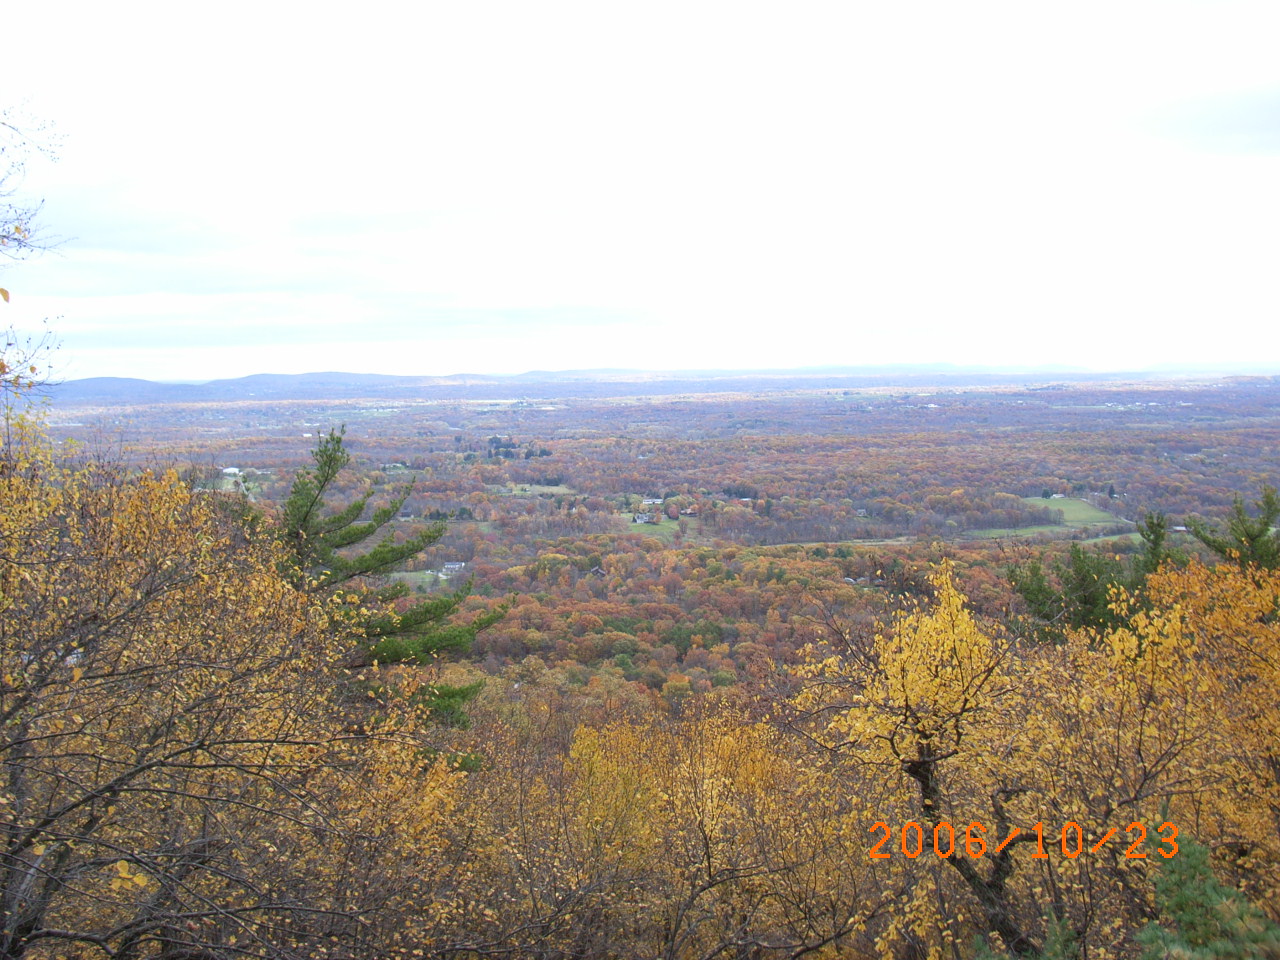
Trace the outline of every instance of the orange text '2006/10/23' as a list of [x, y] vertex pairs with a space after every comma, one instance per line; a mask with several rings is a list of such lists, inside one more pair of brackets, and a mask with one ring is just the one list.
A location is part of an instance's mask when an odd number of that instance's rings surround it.
[[[999, 854], [1014, 842], [1034, 842], [1036, 848], [1031, 858], [1046, 859], [1058, 847], [1063, 856], [1074, 859], [1084, 852], [1099, 853], [1107, 843], [1113, 840], [1126, 843], [1125, 858], [1146, 858], [1147, 826], [1138, 821], [1132, 822], [1121, 832], [1119, 827], [1109, 827], [1094, 841], [1087, 844], [1083, 828], [1076, 821], [1066, 821], [1055, 836], [1050, 832], [1047, 839], [1043, 820], [1027, 830], [1016, 826], [1007, 829], [1002, 840], [993, 835], [992, 844], [988, 842], [986, 826], [977, 820], [958, 830], [950, 821], [939, 821], [932, 828], [932, 849], [937, 856], [945, 858], [962, 853], [976, 860], [988, 853]], [[899, 834], [898, 852], [909, 858], [916, 858], [926, 851], [929, 828], [916, 820], [902, 824]], [[892, 857], [894, 832], [886, 821], [877, 821], [869, 828], [872, 833], [883, 833], [872, 846], [869, 854], [872, 859], [888, 859]], [[1160, 839], [1155, 852], [1169, 859], [1178, 852], [1178, 827], [1167, 820], [1154, 831]]]

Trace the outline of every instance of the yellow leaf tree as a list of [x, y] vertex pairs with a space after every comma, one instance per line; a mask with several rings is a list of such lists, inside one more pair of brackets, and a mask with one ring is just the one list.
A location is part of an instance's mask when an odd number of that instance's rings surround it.
[[1071, 631], [1059, 647], [1006, 638], [995, 625], [979, 625], [967, 611], [948, 564], [934, 574], [935, 601], [861, 643], [852, 632], [813, 656], [801, 673], [807, 685], [796, 701], [813, 734], [845, 763], [840, 788], [877, 801], [879, 827], [866, 823], [884, 885], [900, 899], [893, 918], [880, 932], [879, 943], [887, 955], [912, 943], [932, 956], [955, 949], [977, 935], [1010, 954], [1033, 954], [1055, 929], [1098, 956], [1123, 956], [1151, 914], [1153, 861], [1174, 854], [1180, 830], [1215, 849], [1219, 864], [1261, 904], [1275, 903], [1276, 875], [1278, 717], [1277, 616], [1280, 587], [1273, 572], [1227, 565], [1210, 570], [1194, 564], [1150, 576], [1142, 605], [1118, 590], [1112, 600], [1122, 626], [1103, 632]]
[[172, 474], [131, 474], [99, 464], [60, 465], [34, 440], [14, 447], [0, 469], [0, 956], [155, 955], [211, 956], [230, 947], [249, 955], [308, 955], [337, 936], [374, 953], [396, 947], [422, 896], [457, 777], [429, 758], [412, 716], [387, 703], [376, 717], [343, 705], [330, 668], [338, 653], [322, 607], [282, 578], [282, 552], [221, 518], [214, 495], [193, 494]]

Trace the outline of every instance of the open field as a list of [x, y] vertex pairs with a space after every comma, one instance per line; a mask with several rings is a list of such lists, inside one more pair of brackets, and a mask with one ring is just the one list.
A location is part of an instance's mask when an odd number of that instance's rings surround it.
[[[654, 537], [669, 546], [673, 543], [674, 538], [679, 529], [679, 521], [663, 517], [658, 523], [648, 523], [642, 524], [628, 523], [628, 532]], [[694, 530], [690, 524], [687, 539], [693, 540]]]
[[1085, 531], [1124, 522], [1121, 518], [1102, 510], [1085, 500], [1069, 498], [1046, 500], [1040, 497], [1023, 497], [1024, 502], [1033, 507], [1045, 506], [1062, 511], [1064, 519], [1062, 524], [1044, 524], [1013, 528], [1004, 527], [969, 530], [963, 534], [963, 539], [992, 539], [1012, 537], [1033, 537], [1041, 534], [1062, 535], [1075, 530]]
[[408, 584], [413, 591], [429, 592], [437, 590], [448, 591], [455, 591], [465, 585], [471, 575], [465, 572], [460, 575], [442, 576], [432, 569], [422, 571], [399, 571], [388, 574], [388, 578], [394, 581]]
[[554, 485], [546, 485], [533, 483], [523, 484], [509, 483], [504, 486], [495, 486], [493, 491], [502, 495], [517, 496], [541, 496], [572, 495], [576, 493], [574, 489], [564, 484]]
[[408, 584], [412, 590], [432, 590], [442, 584], [447, 585], [448, 580], [442, 580], [435, 571], [397, 571], [388, 575], [391, 580]]
[[996, 539], [1014, 537], [1033, 537], [1041, 534], [1060, 535], [1071, 528], [1061, 525], [1033, 525], [1019, 528], [987, 528], [965, 531], [960, 539]]
[[1062, 509], [1065, 525], [1084, 525], [1098, 523], [1115, 523], [1120, 518], [1097, 507], [1085, 500], [1071, 498], [1046, 500], [1040, 497], [1025, 497], [1024, 501], [1033, 506], [1046, 506], [1052, 509]]
[[1138, 533], [1127, 533], [1126, 534], [1110, 535], [1088, 538], [1080, 541], [1084, 543], [1111, 543], [1115, 544], [1126, 543], [1130, 543], [1136, 545], [1141, 543], [1142, 539]]

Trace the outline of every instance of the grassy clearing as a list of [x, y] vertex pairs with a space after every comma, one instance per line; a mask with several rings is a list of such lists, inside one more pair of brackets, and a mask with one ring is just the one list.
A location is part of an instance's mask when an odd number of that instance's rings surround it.
[[243, 492], [253, 497], [261, 494], [263, 481], [269, 481], [274, 478], [269, 474], [258, 473], [250, 477], [221, 475], [215, 478], [212, 485], [212, 489], [222, 492], [234, 493]]
[[[659, 523], [650, 523], [638, 524], [630, 522], [630, 514], [626, 514], [628, 520], [627, 527], [627, 532], [655, 538], [670, 546], [679, 530], [679, 520], [662, 517]], [[696, 542], [700, 533], [700, 528], [696, 518], [683, 518], [689, 521], [684, 541], [686, 545]]]
[[1016, 528], [985, 528], [965, 531], [960, 535], [960, 539], [991, 539], [1015, 537], [1031, 537], [1042, 533], [1053, 534], [1061, 534], [1070, 528], [1063, 525], [1036, 525]]
[[[1063, 524], [1045, 524], [1013, 528], [987, 528], [965, 531], [963, 535], [964, 539], [987, 539], [1034, 536], [1039, 534], [1060, 535], [1072, 530], [1087, 531], [1092, 528], [1112, 525], [1121, 522], [1118, 518], [1086, 501], [1077, 499], [1046, 499], [1039, 497], [1024, 497], [1024, 502], [1037, 507], [1046, 507], [1063, 511]], [[1096, 539], [1110, 539], [1104, 536]]]
[[629, 523], [628, 532], [638, 533], [658, 539], [667, 545], [671, 545], [675, 534], [678, 530], [678, 521], [663, 517], [658, 523], [649, 523], [641, 524]]
[[417, 591], [430, 591], [435, 589], [439, 586], [447, 586], [451, 581], [439, 578], [435, 571], [398, 571], [388, 575], [391, 580], [408, 584], [411, 589]]
[[1128, 533], [1124, 534], [1112, 535], [1089, 538], [1082, 541], [1083, 543], [1126, 542], [1137, 544], [1142, 542], [1140, 535], [1136, 533]]
[[509, 483], [503, 486], [490, 487], [492, 492], [502, 495], [513, 496], [571, 495], [576, 493], [575, 489], [563, 484], [557, 485], [523, 484]]
[[1078, 499], [1046, 499], [1039, 497], [1025, 497], [1023, 501], [1030, 505], [1062, 510], [1064, 518], [1064, 523], [1068, 525], [1085, 525], [1099, 523], [1116, 523], [1118, 518], [1086, 501]]

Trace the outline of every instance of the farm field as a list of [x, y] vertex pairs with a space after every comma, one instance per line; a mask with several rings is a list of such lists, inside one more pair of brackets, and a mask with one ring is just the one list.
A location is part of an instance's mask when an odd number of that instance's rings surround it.
[[1075, 498], [1053, 499], [1046, 501], [1042, 498], [1028, 497], [1024, 500], [1034, 504], [1037, 500], [1048, 505], [1052, 509], [1060, 509], [1063, 513], [1063, 523], [1069, 525], [1085, 525], [1103, 523], [1113, 523], [1117, 521], [1117, 516], [1102, 509], [1087, 501]]
[[[658, 539], [668, 546], [673, 543], [679, 531], [679, 521], [662, 516], [657, 522], [638, 524], [632, 524], [632, 529], [640, 535], [654, 537]], [[689, 542], [694, 542], [697, 538], [693, 528], [689, 528], [690, 530]]]
[[504, 486], [495, 488], [495, 492], [510, 496], [537, 496], [570, 495], [575, 492], [572, 488], [562, 484], [552, 485], [532, 483], [522, 484], [511, 482]]
[[966, 531], [964, 536], [979, 539], [986, 539], [1048, 535], [1073, 535], [1125, 523], [1123, 519], [1102, 509], [1087, 501], [1075, 498], [1047, 499], [1040, 497], [1023, 497], [1027, 505], [1063, 511], [1063, 522], [1053, 524], [1035, 524], [1022, 527], [977, 529]]

